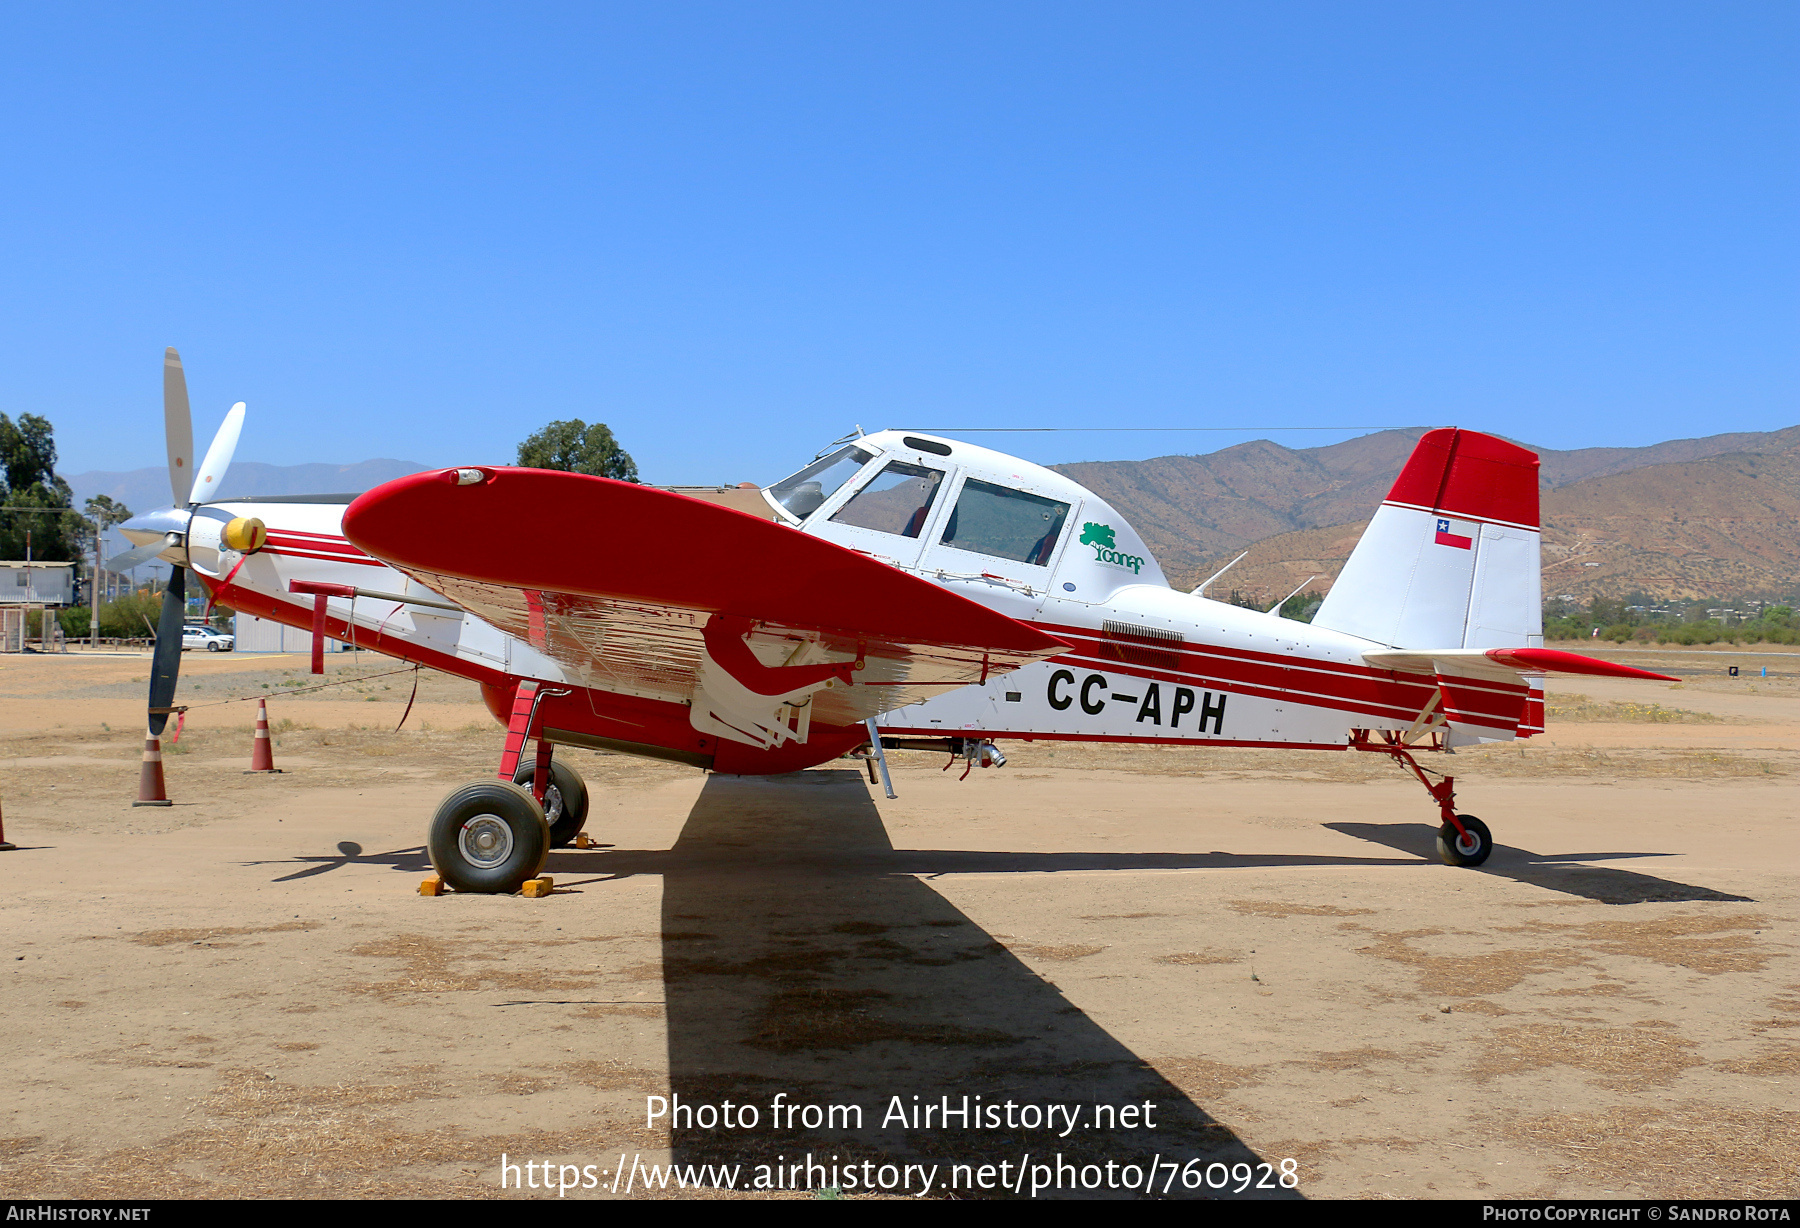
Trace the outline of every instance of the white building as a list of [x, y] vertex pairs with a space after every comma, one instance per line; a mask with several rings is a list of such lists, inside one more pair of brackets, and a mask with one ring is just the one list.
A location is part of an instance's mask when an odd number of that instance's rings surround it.
[[76, 564], [69, 562], [13, 561], [0, 560], [0, 606], [40, 606], [61, 607], [73, 604]]
[[[239, 612], [234, 616], [235, 651], [310, 653], [312, 645], [312, 633], [308, 630], [302, 630], [274, 621]], [[328, 638], [325, 648], [326, 652], [347, 651], [350, 645]]]

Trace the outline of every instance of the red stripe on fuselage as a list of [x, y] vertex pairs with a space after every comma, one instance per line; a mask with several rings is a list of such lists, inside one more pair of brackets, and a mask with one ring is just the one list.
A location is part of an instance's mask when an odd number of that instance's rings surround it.
[[1044, 628], [1052, 634], [1075, 643], [1075, 651], [1053, 659], [1058, 663], [1079, 663], [1086, 668], [1167, 683], [1233, 691], [1271, 700], [1292, 700], [1318, 707], [1395, 720], [1413, 720], [1437, 690], [1434, 682], [1395, 676], [1392, 672], [1309, 658], [1301, 659], [1211, 645], [1124, 645], [1147, 651], [1168, 652], [1181, 658], [1181, 668], [1168, 670], [1117, 660], [1100, 654], [1102, 644], [1117, 650], [1121, 645], [1088, 628], [1051, 625]]
[[387, 567], [385, 563], [365, 555], [333, 554], [300, 549], [265, 546], [260, 552], [276, 556], [300, 558], [376, 567]]

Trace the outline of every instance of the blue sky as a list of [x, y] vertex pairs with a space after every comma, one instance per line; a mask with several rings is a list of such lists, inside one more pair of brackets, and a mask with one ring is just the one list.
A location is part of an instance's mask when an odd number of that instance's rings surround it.
[[[240, 456], [279, 464], [392, 456], [428, 464], [508, 461], [522, 436], [556, 417], [608, 421], [653, 482], [772, 481], [852, 426], [1382, 426], [1454, 423], [1564, 448], [1779, 427], [1797, 422], [1796, 203], [1800, 6], [1716, 1], [1703, 4], [1203, 3], [10, 5], [0, 56], [1, 411], [49, 416], [68, 472], [161, 464], [160, 351], [173, 343], [186, 358], [201, 440], [235, 398], [251, 405]], [[1263, 433], [982, 437], [1046, 463], [1205, 451]], [[1298, 447], [1357, 432], [1270, 434]]]

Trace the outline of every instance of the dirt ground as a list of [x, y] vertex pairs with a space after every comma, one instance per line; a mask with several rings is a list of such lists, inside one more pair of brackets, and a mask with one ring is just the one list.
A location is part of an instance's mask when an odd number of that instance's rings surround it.
[[[1481, 870], [1446, 868], [1433, 853], [1435, 814], [1420, 786], [1374, 755], [1008, 744], [1009, 766], [959, 779], [934, 756], [894, 754], [898, 800], [888, 800], [850, 763], [768, 780], [714, 776], [680, 766], [565, 750], [593, 790], [592, 849], [551, 854], [552, 897], [420, 897], [425, 823], [442, 793], [492, 771], [502, 737], [468, 683], [427, 674], [399, 733], [414, 677], [381, 658], [333, 660], [333, 688], [313, 692], [303, 658], [188, 654], [182, 683], [188, 721], [165, 760], [173, 808], [134, 808], [147, 657], [0, 656], [0, 806], [13, 852], [0, 853], [6, 1032], [0, 1042], [0, 1197], [501, 1197], [502, 1161], [597, 1185], [566, 1196], [640, 1197], [643, 1165], [740, 1163], [746, 1187], [762, 1165], [838, 1162], [840, 1170], [782, 1171], [782, 1197], [938, 1166], [932, 1197], [996, 1197], [1021, 1170], [1081, 1197], [1165, 1196], [1438, 1197], [1794, 1197], [1800, 970], [1795, 957], [1800, 655], [1684, 650], [1619, 656], [1688, 679], [1679, 685], [1596, 680], [1552, 684], [1548, 734], [1428, 763], [1456, 775], [1462, 808], [1488, 821], [1501, 847]], [[255, 703], [268, 695], [281, 776], [246, 776]], [[647, 1117], [657, 1098], [687, 1106], [756, 1106], [758, 1123]], [[999, 1120], [912, 1117], [966, 1098]], [[1076, 1189], [1090, 1171], [1138, 1189]]]

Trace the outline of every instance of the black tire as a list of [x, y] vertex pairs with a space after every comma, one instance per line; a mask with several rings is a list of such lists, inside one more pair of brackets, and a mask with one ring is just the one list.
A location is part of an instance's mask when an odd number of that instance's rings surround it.
[[[558, 759], [552, 759], [551, 776], [542, 805], [550, 833], [550, 848], [563, 848], [571, 844], [584, 825], [587, 816], [589, 801], [585, 783], [579, 773]], [[531, 792], [534, 760], [522, 757], [514, 782]]]
[[222, 651], [222, 646], [216, 642], [211, 642], [208, 646], [209, 651], [214, 652]]
[[1472, 867], [1481, 865], [1488, 859], [1494, 847], [1491, 835], [1485, 824], [1475, 816], [1459, 815], [1459, 819], [1473, 844], [1473, 849], [1453, 824], [1445, 822], [1438, 833], [1438, 850], [1444, 863], [1451, 866]]
[[505, 894], [517, 891], [524, 882], [536, 876], [549, 852], [550, 833], [543, 812], [529, 790], [496, 779], [464, 786], [446, 797], [433, 817], [428, 842], [429, 856], [441, 879], [457, 892]]

